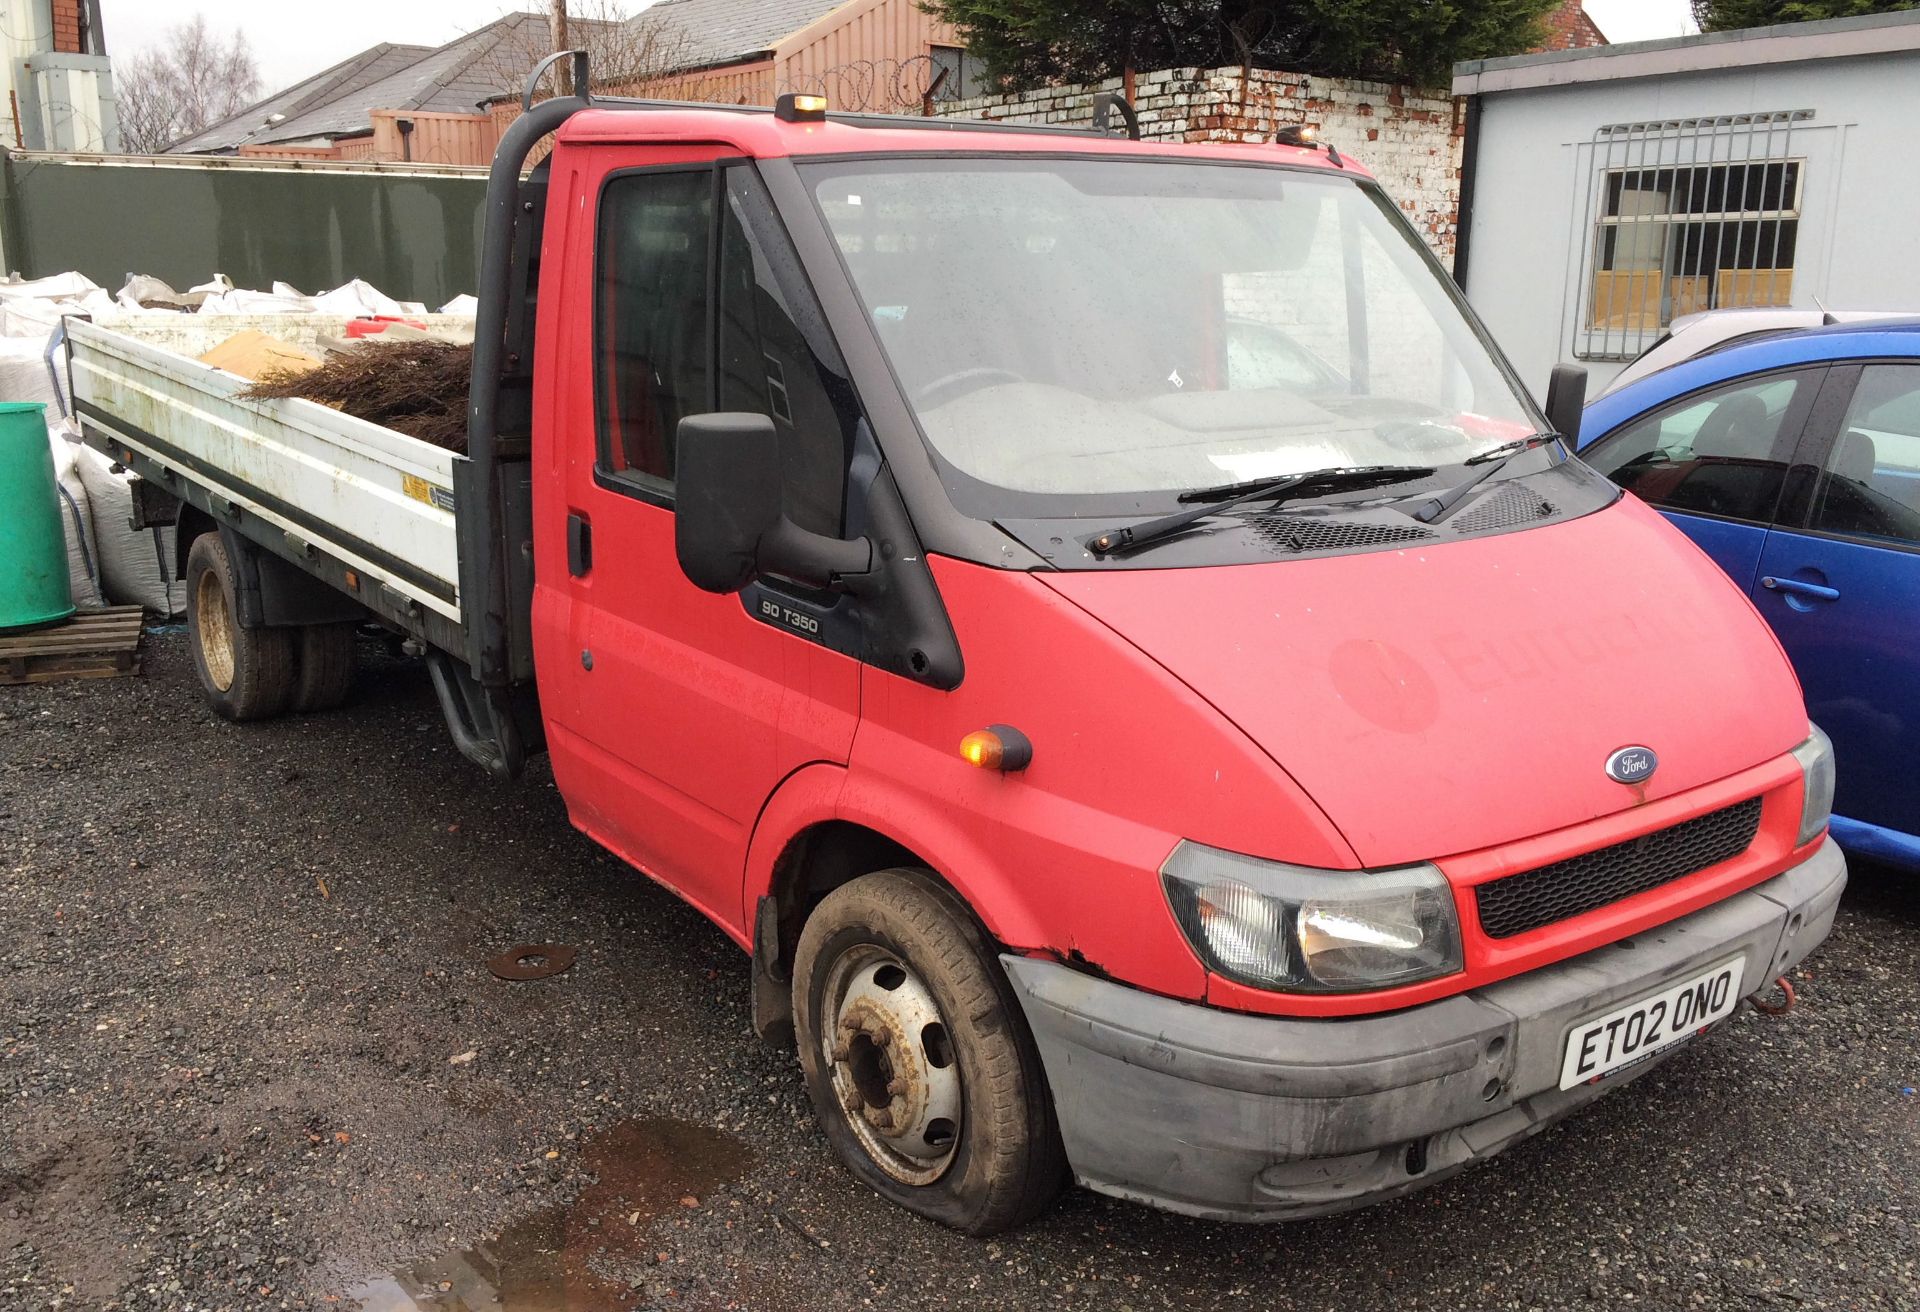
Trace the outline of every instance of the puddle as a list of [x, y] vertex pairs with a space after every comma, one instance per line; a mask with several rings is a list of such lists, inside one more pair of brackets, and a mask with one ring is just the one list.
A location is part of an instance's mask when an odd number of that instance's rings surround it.
[[663, 1244], [648, 1223], [683, 1207], [683, 1198], [695, 1198], [705, 1208], [714, 1189], [742, 1174], [752, 1158], [745, 1146], [723, 1132], [666, 1119], [626, 1121], [587, 1140], [582, 1152], [584, 1170], [598, 1179], [570, 1205], [542, 1210], [485, 1243], [356, 1285], [347, 1295], [366, 1312], [614, 1312], [635, 1307], [643, 1296], [623, 1282], [599, 1274], [658, 1251]]

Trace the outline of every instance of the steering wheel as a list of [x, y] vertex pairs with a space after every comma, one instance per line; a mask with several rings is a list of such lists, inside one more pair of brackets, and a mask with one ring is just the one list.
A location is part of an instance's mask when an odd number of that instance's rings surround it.
[[1008, 369], [993, 367], [972, 367], [944, 375], [923, 387], [916, 393], [915, 400], [924, 409], [934, 409], [989, 386], [1008, 383], [1019, 384], [1028, 380]]

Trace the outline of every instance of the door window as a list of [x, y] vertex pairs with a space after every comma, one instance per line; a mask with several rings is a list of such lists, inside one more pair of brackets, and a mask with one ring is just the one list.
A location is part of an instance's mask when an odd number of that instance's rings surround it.
[[1823, 471], [1815, 499], [1812, 527], [1819, 531], [1860, 538], [1920, 545], [1920, 365], [1873, 364], [1865, 367]]
[[598, 248], [596, 371], [599, 466], [604, 473], [650, 491], [670, 491], [674, 470], [674, 447], [679, 419], [711, 409], [707, 307], [713, 176], [711, 170], [618, 174], [608, 183], [603, 196]]
[[1814, 388], [1814, 371], [1763, 376], [1688, 397], [1629, 425], [1584, 453], [1585, 460], [1627, 490], [1662, 508], [1762, 523], [1772, 520]]
[[[786, 513], [803, 528], [837, 537], [841, 531], [848, 455], [860, 412], [846, 372], [759, 179], [748, 167], [725, 168], [724, 208], [714, 233], [714, 170], [641, 172], [617, 175], [607, 184], [601, 217], [596, 345], [600, 471], [621, 483], [663, 496], [671, 493], [678, 424], [685, 417], [719, 411], [765, 414], [775, 422], [784, 463]], [[709, 302], [717, 289], [718, 312], [709, 317]]]

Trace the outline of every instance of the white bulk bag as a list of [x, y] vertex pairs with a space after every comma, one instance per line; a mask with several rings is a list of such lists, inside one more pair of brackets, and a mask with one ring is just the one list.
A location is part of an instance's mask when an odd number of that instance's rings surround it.
[[76, 469], [78, 447], [57, 430], [49, 430], [66, 548], [69, 577], [73, 603], [82, 610], [104, 606], [97, 575], [98, 550], [91, 521], [90, 499]]
[[108, 601], [117, 604], [138, 604], [157, 614], [172, 617], [183, 614], [186, 601], [184, 584], [174, 576], [176, 528], [170, 526], [137, 530], [132, 527], [132, 483], [135, 475], [89, 447], [76, 448], [76, 464], [89, 501], [102, 589]]

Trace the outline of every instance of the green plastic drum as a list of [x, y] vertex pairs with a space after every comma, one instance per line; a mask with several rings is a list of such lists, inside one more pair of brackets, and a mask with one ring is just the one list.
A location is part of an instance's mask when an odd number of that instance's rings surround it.
[[42, 403], [0, 403], [0, 631], [37, 626], [66, 618], [74, 612], [55, 474]]

